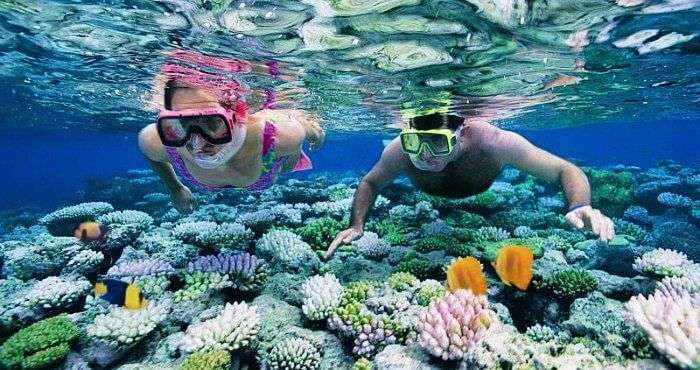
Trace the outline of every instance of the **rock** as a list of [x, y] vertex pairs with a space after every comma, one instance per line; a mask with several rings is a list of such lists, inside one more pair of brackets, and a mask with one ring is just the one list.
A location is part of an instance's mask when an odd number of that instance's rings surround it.
[[267, 278], [265, 285], [262, 291], [262, 295], [269, 295], [293, 305], [301, 306], [303, 297], [300, 288], [306, 278], [305, 276], [286, 273], [278, 273]]
[[70, 352], [66, 357], [61, 367], [62, 370], [92, 370], [87, 361], [81, 357], [79, 353], [75, 352]]
[[409, 346], [398, 345], [394, 344], [386, 347], [375, 356], [373, 369], [380, 370], [435, 370], [439, 368], [428, 363], [430, 359], [424, 351], [415, 345]]
[[632, 278], [613, 275], [601, 270], [590, 270], [589, 272], [595, 277], [598, 283], [597, 291], [601, 292], [605, 296], [625, 301], [631, 297], [638, 294], [643, 294], [645, 295], [652, 292], [656, 282], [646, 277], [638, 276]]
[[544, 252], [543, 256], [535, 261], [534, 266], [534, 275], [540, 277], [545, 278], [556, 272], [564, 269], [569, 266], [564, 255], [561, 251], [555, 250], [548, 250]]
[[113, 365], [123, 358], [135, 347], [137, 343], [127, 346], [114, 347], [106, 343], [88, 336], [84, 336], [80, 338], [80, 354], [84, 360], [91, 365], [95, 365], [99, 367], [108, 367]]
[[327, 270], [332, 273], [344, 284], [352, 281], [367, 280], [378, 280], [383, 281], [391, 272], [391, 266], [381, 263], [374, 262], [360, 257], [347, 257], [346, 259], [334, 258], [326, 264]]
[[583, 251], [588, 258], [577, 261], [576, 266], [586, 269], [596, 269], [623, 276], [634, 276], [638, 274], [632, 268], [634, 259], [638, 257], [637, 250], [627, 239], [621, 237], [617, 237], [607, 244], [598, 240], [588, 240], [575, 244], [571, 251]]
[[291, 305], [271, 295], [264, 294], [257, 297], [253, 300], [251, 304], [256, 306], [261, 325], [258, 335], [250, 346], [266, 353], [280, 338], [286, 331], [290, 327], [302, 325], [302, 313], [300, 308]]

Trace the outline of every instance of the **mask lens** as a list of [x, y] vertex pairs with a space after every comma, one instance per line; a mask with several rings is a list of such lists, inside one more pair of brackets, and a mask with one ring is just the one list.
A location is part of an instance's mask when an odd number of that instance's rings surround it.
[[164, 118], [159, 120], [158, 125], [160, 126], [160, 130], [162, 134], [162, 138], [165, 145], [181, 142], [187, 139], [188, 134], [186, 129], [179, 118]]
[[416, 153], [419, 151], [421, 142], [417, 134], [413, 133], [407, 133], [401, 135], [402, 144], [404, 151], [411, 153]]
[[228, 125], [224, 118], [219, 116], [207, 116], [203, 117], [198, 117], [192, 120], [190, 124], [195, 125], [201, 130], [204, 136], [214, 140], [223, 140], [229, 137], [229, 130]]
[[427, 134], [422, 134], [422, 141], [426, 142], [431, 149], [432, 153], [436, 155], [444, 155], [450, 152], [450, 148], [447, 136], [440, 134]]

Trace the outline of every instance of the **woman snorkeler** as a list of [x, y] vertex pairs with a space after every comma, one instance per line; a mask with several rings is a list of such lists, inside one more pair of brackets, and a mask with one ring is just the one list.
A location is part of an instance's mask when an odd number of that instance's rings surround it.
[[[191, 212], [195, 205], [192, 191], [178, 179], [177, 174], [201, 190], [210, 191], [233, 188], [255, 191], [263, 190], [272, 185], [280, 173], [310, 169], [311, 162], [302, 149], [303, 141], [308, 141], [312, 149], [318, 149], [322, 145], [325, 135], [317, 117], [301, 110], [289, 109], [269, 109], [273, 104], [268, 100], [263, 104], [262, 109], [252, 114], [247, 113], [248, 106], [242, 98], [243, 87], [237, 81], [215, 74], [173, 64], [166, 64], [161, 71], [166, 81], [163, 88], [163, 107], [158, 114], [156, 122], [143, 128], [139, 135], [139, 146], [151, 167], [161, 178], [169, 191], [175, 207], [179, 212]], [[170, 55], [171, 59], [204, 65], [210, 70], [222, 70], [227, 73], [243, 73], [252, 71], [251, 64], [243, 61], [209, 57], [194, 53], [178, 51]], [[270, 75], [274, 76], [277, 66], [270, 63], [267, 68]]]

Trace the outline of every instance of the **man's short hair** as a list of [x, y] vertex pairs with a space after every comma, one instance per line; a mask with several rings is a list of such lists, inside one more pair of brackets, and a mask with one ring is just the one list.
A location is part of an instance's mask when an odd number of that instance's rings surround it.
[[456, 115], [443, 113], [434, 113], [432, 114], [418, 116], [410, 119], [409, 123], [412, 128], [419, 130], [424, 130], [437, 129], [443, 127], [453, 130], [457, 129], [464, 121], [464, 118]]

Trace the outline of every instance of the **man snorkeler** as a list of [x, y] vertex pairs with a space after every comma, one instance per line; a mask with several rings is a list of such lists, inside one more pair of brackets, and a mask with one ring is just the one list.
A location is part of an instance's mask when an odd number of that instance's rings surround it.
[[577, 229], [588, 228], [603, 241], [610, 241], [614, 235], [614, 227], [611, 220], [590, 205], [590, 188], [586, 175], [575, 165], [537, 147], [516, 133], [500, 129], [485, 122], [467, 120], [456, 115], [437, 113], [416, 117], [410, 120], [407, 128], [385, 148], [379, 160], [360, 182], [354, 197], [349, 228], [339, 233], [326, 252], [326, 259], [330, 258], [341, 243], [349, 243], [362, 235], [366, 216], [380, 191], [397, 177], [404, 173], [418, 189], [431, 195], [453, 198], [467, 197], [486, 191], [492, 184], [504, 166], [509, 165], [550, 182], [559, 181], [570, 204], [565, 219]]

